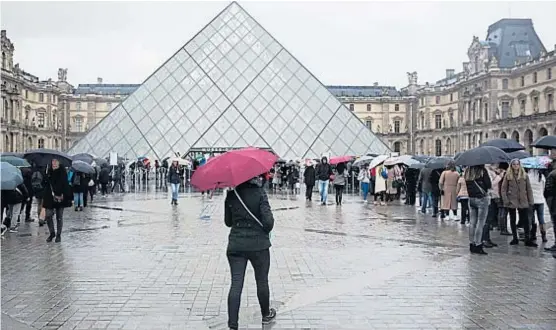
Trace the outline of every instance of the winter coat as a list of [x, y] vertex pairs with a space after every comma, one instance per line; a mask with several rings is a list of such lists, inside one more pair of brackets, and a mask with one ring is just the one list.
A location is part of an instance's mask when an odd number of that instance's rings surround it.
[[431, 173], [429, 180], [431, 185], [431, 194], [432, 194], [439, 197], [441, 195], [439, 186], [441, 173], [440, 170], [433, 170]]
[[287, 177], [288, 184], [291, 186], [299, 182], [299, 170], [296, 168], [298, 167], [291, 167], [288, 172]]
[[446, 170], [441, 173], [439, 184], [439, 189], [444, 192], [441, 195], [441, 203], [440, 210], [457, 210], [458, 206], [457, 197], [457, 189], [458, 183], [460, 176], [457, 171]]
[[[44, 182], [43, 207], [46, 209], [53, 209], [58, 208], [71, 207], [73, 198], [72, 199], [71, 188], [67, 179], [67, 173], [65, 167], [61, 166], [55, 170], [49, 169], [47, 173], [44, 177]], [[54, 201], [54, 196], [62, 196], [62, 201], [58, 202]]]
[[549, 213], [553, 216], [556, 216], [556, 169], [553, 169], [546, 178], [546, 181], [544, 190], [543, 194], [544, 196], [549, 209]]
[[316, 170], [316, 176], [318, 180], [325, 181], [329, 180], [330, 177], [333, 173], [332, 169], [330, 164], [321, 162], [317, 165]]
[[530, 182], [528, 176], [526, 175], [522, 178], [509, 179], [507, 174], [502, 182], [501, 191], [501, 197], [503, 201], [504, 206], [508, 208], [515, 209], [521, 209], [528, 208], [534, 204], [533, 194]]
[[361, 169], [360, 171], [357, 179], [362, 183], [369, 183], [370, 181], [370, 174], [368, 169]]
[[[77, 172], [73, 172], [70, 183], [73, 193], [83, 193], [87, 191], [88, 187], [88, 181], [87, 176], [83, 173]], [[77, 182], [77, 178], [79, 178], [79, 182]]]
[[108, 184], [110, 181], [110, 171], [108, 167], [103, 167], [100, 172], [98, 181], [102, 184]]
[[376, 194], [387, 191], [386, 190], [386, 181], [381, 174], [382, 168], [382, 166], [378, 166], [376, 169], [376, 173], [374, 187], [374, 193]]
[[418, 180], [420, 172], [419, 170], [413, 169], [407, 169], [404, 174], [405, 176], [406, 185], [408, 190], [414, 191], [416, 188], [418, 184]]
[[345, 168], [344, 171], [342, 173], [338, 173], [335, 169], [334, 174], [333, 186], [334, 185], [342, 186], [346, 185], [346, 179], [348, 176], [348, 172]]
[[168, 182], [171, 184], [178, 184], [180, 183], [180, 179], [179, 170], [178, 168], [174, 166], [170, 166], [168, 173]]
[[271, 246], [269, 234], [272, 230], [274, 225], [274, 219], [265, 190], [252, 180], [242, 184], [236, 188], [236, 192], [240, 197], [245, 205], [256, 218], [262, 223], [262, 227], [249, 213], [242, 204], [234, 191], [228, 191], [225, 201], [225, 222], [226, 226], [231, 227], [227, 250], [228, 253], [248, 251], [260, 251], [268, 249]]
[[418, 182], [421, 187], [421, 192], [426, 193], [430, 193], [432, 190], [432, 185], [430, 181], [431, 175], [433, 170], [429, 168], [425, 168], [420, 171]]
[[118, 167], [115, 167], [113, 175], [113, 181], [114, 179], [116, 181], [121, 180], [122, 175], [122, 171], [121, 167], [117, 166]]
[[316, 174], [314, 166], [308, 166], [305, 168], [304, 175], [304, 183], [308, 186], [314, 186], [315, 184], [316, 178]]
[[13, 190], [2, 190], [1, 195], [0, 193], [1, 199], [1, 203], [3, 207], [11, 205], [19, 204], [26, 200], [30, 197], [29, 192], [24, 184], [20, 184]]
[[465, 180], [462, 175], [458, 180], [456, 191], [457, 193], [457, 197], [460, 198], [467, 198], [469, 197]]

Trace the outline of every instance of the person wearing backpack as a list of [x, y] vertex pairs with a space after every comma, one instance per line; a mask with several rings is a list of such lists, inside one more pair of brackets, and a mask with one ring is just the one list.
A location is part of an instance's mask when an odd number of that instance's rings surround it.
[[1, 205], [2, 211], [6, 208], [6, 216], [3, 222], [2, 233], [3, 235], [7, 229], [11, 232], [17, 232], [17, 226], [12, 226], [12, 220], [14, 216], [18, 212], [14, 212], [16, 206], [19, 205], [29, 197], [29, 195], [26, 186], [22, 183], [13, 190], [2, 190], [1, 197]]
[[32, 193], [37, 201], [37, 216], [39, 220], [39, 226], [44, 226], [45, 220], [41, 218], [42, 203], [44, 190], [44, 178], [43, 171], [40, 167], [35, 167], [31, 177], [31, 181]]

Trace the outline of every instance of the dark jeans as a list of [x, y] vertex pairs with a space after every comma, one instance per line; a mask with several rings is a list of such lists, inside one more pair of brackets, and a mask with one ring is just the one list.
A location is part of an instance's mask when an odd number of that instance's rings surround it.
[[101, 193], [103, 196], [107, 194], [107, 184], [103, 183], [101, 183]]
[[[63, 224], [63, 216], [64, 208], [60, 207], [59, 208], [53, 209], [46, 209], [45, 213], [47, 225], [51, 236], [55, 235], [59, 237], [61, 235]], [[55, 231], [53, 219], [54, 213], [56, 216], [56, 220], [57, 222], [56, 227], [56, 231]]]
[[315, 185], [306, 185], [306, 199], [311, 200], [312, 200], [312, 194], [314, 186]]
[[340, 204], [342, 201], [344, 186], [345, 185], [334, 185], [335, 189], [335, 200], [337, 204]]
[[114, 188], [115, 190], [116, 186], [119, 186], [119, 188], [122, 193], [126, 191], [125, 190], [122, 180], [121, 182], [121, 179], [115, 179], [113, 183], [112, 190], [110, 191], [114, 192]]
[[29, 220], [31, 215], [32, 203], [33, 199], [31, 196], [27, 201], [23, 201], [21, 206], [21, 210], [23, 210], [24, 207], [25, 209], [25, 220]]
[[461, 223], [464, 223], [469, 222], [469, 199], [467, 198], [462, 198], [464, 199], [460, 199], [461, 207]]
[[270, 312], [270, 297], [268, 279], [270, 264], [270, 254], [268, 249], [260, 251], [238, 252], [228, 252], [227, 257], [229, 262], [231, 275], [231, 285], [228, 297], [228, 327], [238, 329], [238, 321], [241, 297], [244, 281], [245, 271], [249, 260], [253, 268], [257, 287], [257, 294], [262, 316], [267, 316]]
[[416, 201], [416, 192], [415, 187], [409, 187], [406, 194], [407, 196], [407, 201], [406, 201], [408, 205], [415, 205]]
[[529, 241], [530, 237], [529, 213], [529, 208], [522, 208], [518, 209], [512, 208], [508, 208], [508, 212], [510, 216], [510, 224], [514, 240], [518, 240], [518, 236], [516, 220], [516, 209], [519, 216], [519, 220], [523, 225], [525, 237], [525, 241]]
[[491, 199], [488, 209], [488, 212], [486, 221], [483, 229], [482, 240], [483, 242], [487, 242], [490, 241], [490, 229], [491, 225], [498, 225], [498, 204], [496, 199]]

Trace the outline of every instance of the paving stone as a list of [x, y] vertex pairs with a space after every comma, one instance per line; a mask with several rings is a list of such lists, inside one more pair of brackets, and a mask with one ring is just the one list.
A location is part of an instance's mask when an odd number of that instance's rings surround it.
[[[346, 195], [342, 206], [321, 206], [293, 196], [270, 195], [276, 223], [272, 238], [270, 282], [272, 304], [279, 309], [275, 329], [556, 329], [556, 261], [541, 248], [535, 249], [509, 245], [509, 238], [493, 233], [491, 238], [501, 246], [488, 250], [489, 256], [468, 255], [467, 228], [454, 221], [442, 221], [418, 214], [415, 207], [398, 205], [382, 206], [361, 203], [357, 196]], [[47, 229], [34, 223], [22, 225], [19, 234], [7, 233], [2, 243], [2, 314], [38, 329], [225, 329], [227, 314], [226, 300], [230, 282], [228, 265], [225, 253], [228, 230], [223, 223], [223, 195], [216, 195], [212, 200], [195, 194], [181, 194], [179, 207], [168, 206], [167, 192], [147, 191], [95, 199], [94, 205], [82, 212], [66, 211], [62, 244], [46, 243]], [[250, 266], [246, 274], [240, 318], [241, 329], [261, 329], [260, 316], [253, 273]], [[210, 218], [201, 218], [201, 212], [211, 210]]]

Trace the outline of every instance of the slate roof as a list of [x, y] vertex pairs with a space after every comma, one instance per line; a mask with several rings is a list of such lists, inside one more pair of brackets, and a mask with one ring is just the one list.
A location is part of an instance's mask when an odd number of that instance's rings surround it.
[[73, 92], [74, 95], [89, 94], [110, 95], [114, 95], [118, 94], [123, 95], [128, 95], [134, 92], [142, 84], [79, 84], [77, 88]]
[[[395, 87], [389, 86], [326, 86], [331, 93], [337, 97], [372, 97], [389, 96], [393, 97], [402, 96], [402, 94]], [[387, 95], [383, 95], [383, 91], [387, 91]]]
[[528, 61], [529, 56], [533, 59], [539, 58], [541, 52], [546, 50], [535, 30], [531, 19], [502, 19], [497, 22], [489, 26], [486, 41], [491, 47], [491, 54], [495, 56], [498, 62], [499, 67], [504, 68], [509, 68], [515, 66], [516, 59], [521, 63]]

